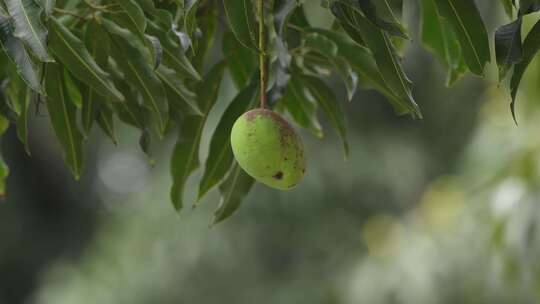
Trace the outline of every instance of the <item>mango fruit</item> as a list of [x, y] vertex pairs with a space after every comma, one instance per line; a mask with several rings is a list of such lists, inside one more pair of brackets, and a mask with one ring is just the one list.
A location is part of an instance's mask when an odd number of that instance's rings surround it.
[[302, 180], [305, 170], [304, 148], [301, 138], [287, 121], [277, 113], [267, 109], [255, 109], [245, 113], [236, 120], [231, 133], [231, 143], [234, 156], [241, 168], [257, 181], [275, 189], [286, 190], [293, 188]]

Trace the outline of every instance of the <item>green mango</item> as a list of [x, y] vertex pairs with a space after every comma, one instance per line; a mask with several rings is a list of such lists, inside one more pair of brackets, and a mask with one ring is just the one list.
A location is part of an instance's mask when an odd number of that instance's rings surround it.
[[284, 118], [269, 109], [256, 109], [245, 113], [237, 119], [232, 129], [231, 136], [231, 143], [234, 156], [240, 166], [251, 176], [256, 180], [270, 187], [281, 190], [287, 190], [296, 186], [303, 178], [305, 171], [304, 149], [301, 138]]

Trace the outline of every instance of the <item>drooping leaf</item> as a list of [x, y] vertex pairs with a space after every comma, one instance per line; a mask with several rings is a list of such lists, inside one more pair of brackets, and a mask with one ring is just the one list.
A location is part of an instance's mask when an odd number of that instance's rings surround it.
[[113, 103], [112, 105], [114, 109], [120, 120], [127, 124], [144, 131], [146, 121], [145, 116], [145, 109], [139, 104], [136, 92], [131, 88], [133, 87], [124, 81], [119, 82], [118, 86], [121, 91], [126, 97], [126, 102], [120, 103]]
[[106, 106], [101, 106], [97, 118], [97, 120], [98, 124], [103, 132], [111, 139], [114, 144], [117, 144], [118, 140], [117, 139], [115, 130], [114, 121], [113, 111]]
[[[107, 66], [110, 50], [110, 42], [107, 34], [97, 22], [88, 22], [84, 37], [85, 46], [86, 46], [91, 56], [99, 66]], [[92, 127], [95, 120], [99, 117], [100, 109], [107, 98], [98, 94], [93, 88], [85, 84], [83, 84], [80, 89], [83, 101], [81, 115], [81, 119], [84, 132], [88, 135]]]
[[150, 47], [154, 64], [154, 69], [156, 69], [160, 66], [163, 56], [163, 48], [159, 39], [156, 37], [149, 35], [145, 35], [146, 40]]
[[[216, 30], [219, 23], [219, 14], [218, 10], [217, 5], [213, 5], [208, 7], [197, 17], [199, 21], [199, 29], [201, 30], [202, 36], [196, 40], [196, 48], [195, 55], [190, 59], [193, 65], [197, 71], [201, 71], [204, 65], [205, 59], [208, 52], [211, 48], [214, 43], [216, 34]], [[217, 1], [213, 2], [216, 3]]]
[[237, 88], [241, 89], [248, 85], [250, 77], [257, 68], [257, 61], [254, 53], [249, 49], [240, 44], [231, 32], [225, 32], [223, 39], [223, 52], [227, 59], [227, 65], [234, 82]]
[[388, 98], [397, 113], [402, 114], [408, 113], [408, 109], [404, 100], [395, 94], [382, 77], [379, 71], [373, 56], [367, 48], [353, 43], [347, 40], [341, 35], [333, 31], [315, 28], [306, 28], [307, 31], [317, 33], [325, 36], [333, 41], [337, 44], [339, 56], [346, 59], [364, 84], [375, 89]]
[[316, 33], [311, 33], [304, 36], [304, 47], [320, 54], [324, 56], [344, 81], [347, 89], [348, 99], [352, 100], [353, 96], [356, 91], [358, 82], [358, 77], [355, 71], [352, 70], [345, 58], [338, 55], [339, 49], [336, 43], [324, 35]]
[[152, 113], [157, 125], [158, 134], [163, 134], [167, 123], [168, 115], [168, 106], [167, 97], [163, 85], [153, 70], [142, 47], [134, 41], [134, 35], [128, 31], [120, 27], [108, 20], [102, 18], [102, 23], [110, 34], [112, 55], [125, 74], [127, 80], [140, 92], [147, 107]]
[[39, 80], [37, 75], [37, 71], [34, 65], [24, 47], [23, 43], [13, 35], [13, 28], [8, 15], [7, 15], [0, 6], [0, 45], [17, 68], [17, 72], [30, 88], [37, 92], [41, 91]]
[[[377, 8], [372, 2], [372, 0], [358, 0], [359, 7], [367, 18], [374, 24], [383, 30], [387, 32], [392, 35], [407, 39], [407, 36], [404, 31], [402, 27], [396, 22], [394, 20], [390, 21], [383, 19], [377, 10]], [[376, 0], [379, 2], [385, 3], [387, 7], [387, 0]]]
[[146, 30], [147, 20], [142, 9], [139, 5], [135, 0], [116, 0], [125, 13], [130, 22], [140, 35], [144, 36], [145, 30]]
[[111, 79], [109, 74], [104, 71], [94, 60], [81, 40], [74, 35], [63, 25], [54, 18], [51, 18], [50, 23], [53, 26], [50, 34], [50, 48], [55, 55], [64, 65], [68, 69], [72, 75], [92, 88], [99, 94], [105, 97], [110, 97], [114, 100], [121, 101], [125, 99], [115, 86]]
[[67, 70], [63, 69], [64, 75], [64, 79], [65, 83], [66, 91], [68, 95], [68, 100], [73, 103], [74, 106], [79, 109], [82, 108], [83, 100], [82, 95], [74, 81]]
[[283, 35], [286, 26], [294, 11], [298, 6], [299, 4], [297, 0], [282, 0], [280, 1], [276, 1], [275, 5], [276, 7], [274, 11], [274, 25], [277, 35]]
[[523, 57], [523, 53], [521, 33], [522, 23], [522, 18], [518, 16], [518, 19], [508, 24], [502, 26], [497, 29], [495, 33], [495, 41], [496, 57], [499, 68], [499, 79], [502, 80], [510, 68], [521, 61]]
[[55, 64], [49, 64], [46, 69], [46, 77], [47, 107], [53, 128], [58, 139], [63, 148], [65, 160], [76, 179], [80, 179], [83, 163], [83, 137], [78, 128], [76, 120], [76, 108], [72, 102], [68, 100], [68, 94], [64, 84], [64, 75], [62, 66]]
[[49, 62], [54, 60], [48, 55], [46, 41], [47, 31], [41, 22], [41, 14], [43, 10], [38, 3], [33, 0], [6, 0], [5, 2], [10, 16], [12, 17], [14, 25], [14, 36], [19, 38], [25, 42], [30, 47], [34, 53], [41, 61]]
[[467, 68], [464, 61], [459, 43], [448, 21], [440, 16], [435, 5], [434, 0], [422, 0], [422, 30], [421, 35], [424, 46], [434, 53], [447, 69], [447, 86], [452, 85], [456, 81], [466, 72]]
[[[180, 77], [177, 72], [171, 69], [164, 65], [160, 65], [156, 72], [156, 73], [163, 83], [167, 86], [180, 98], [182, 102], [186, 103], [196, 114], [202, 115], [202, 112], [196, 100], [195, 94], [187, 88]], [[171, 104], [175, 102], [174, 100], [170, 100]]]
[[52, 14], [56, 4], [56, 0], [40, 0], [41, 7], [42, 7], [44, 11], [45, 18], [47, 21]]
[[340, 136], [343, 143], [344, 154], [347, 158], [349, 151], [349, 147], [347, 138], [345, 116], [344, 112], [335, 95], [331, 88], [330, 88], [322, 81], [318, 78], [313, 76], [304, 75], [302, 78], [308, 89], [311, 94], [328, 118], [330, 123]]
[[512, 0], [500, 0], [501, 5], [502, 4], [505, 11], [508, 16], [508, 17], [513, 18], [513, 15], [514, 5]]
[[185, 54], [181, 46], [176, 43], [169, 38], [166, 31], [158, 26], [159, 25], [149, 22], [148, 25], [148, 31], [151, 35], [156, 37], [160, 40], [163, 50], [163, 54], [162, 63], [173, 69], [178, 73], [185, 76], [195, 80], [201, 80], [201, 77], [197, 71], [193, 66]]
[[[5, 183], [7, 178], [9, 174], [9, 169], [7, 165], [4, 161], [0, 152], [0, 200], [4, 198], [5, 194]], [[6, 117], [0, 116], [0, 143], [1, 141], [1, 137], [5, 132], [9, 125], [9, 121], [5, 118]]]
[[284, 107], [290, 114], [295, 122], [302, 127], [308, 129], [316, 138], [323, 138], [323, 133], [322, 128], [317, 117], [317, 107], [313, 102], [306, 94], [306, 89], [302, 79], [297, 75], [293, 74], [290, 80], [282, 100], [278, 104], [279, 107]]
[[523, 43], [523, 56], [522, 61], [515, 65], [514, 72], [511, 79], [510, 85], [512, 101], [511, 104], [511, 109], [514, 120], [516, 120], [515, 105], [517, 94], [521, 80], [527, 68], [532, 61], [534, 57], [540, 50], [540, 21], [538, 21], [533, 27], [525, 39]]
[[33, 96], [33, 92], [29, 89], [23, 90], [20, 112], [17, 118], [16, 124], [17, 126], [17, 135], [19, 139], [24, 146], [26, 154], [30, 155], [30, 151], [28, 139], [28, 114], [29, 110], [30, 102]]
[[258, 37], [257, 26], [254, 17], [255, 12], [251, 0], [222, 0], [230, 27], [235, 36], [241, 44], [248, 48], [258, 51], [257, 41]]
[[7, 88], [9, 88], [10, 82], [11, 81], [5, 80], [0, 83], [0, 116], [4, 117], [7, 121], [12, 123], [16, 123], [18, 117], [15, 106], [12, 104], [11, 99], [8, 95]]
[[519, 0], [520, 4], [519, 13], [520, 16], [533, 13], [538, 11], [539, 9], [540, 11], [540, 1], [538, 0]]
[[184, 22], [184, 26], [188, 34], [188, 35], [193, 36], [194, 33], [197, 26], [197, 20], [196, 16], [197, 10], [201, 1], [199, 0], [186, 0], [184, 11], [185, 9]]
[[478, 75], [483, 75], [485, 64], [490, 61], [490, 52], [487, 31], [478, 9], [474, 1], [464, 0], [435, 0], [436, 7], [440, 15], [446, 19], [452, 27], [460, 43], [465, 62], [470, 71]]
[[199, 155], [199, 147], [202, 133], [208, 114], [214, 105], [217, 99], [225, 66], [223, 63], [219, 63], [211, 69], [199, 85], [197, 92], [199, 106], [202, 110], [203, 116], [194, 116], [190, 115], [184, 118], [181, 124], [177, 142], [173, 151], [171, 163], [171, 172], [173, 180], [173, 185], [171, 189], [171, 200], [176, 210], [179, 211], [183, 208], [183, 197], [185, 184], [190, 175], [200, 166]]
[[219, 187], [221, 198], [220, 204], [214, 214], [213, 225], [223, 221], [233, 215], [235, 211], [237, 211], [245, 197], [248, 195], [255, 182], [253, 178], [246, 173], [236, 163], [225, 180]]
[[337, 18], [343, 23], [348, 23], [361, 37], [373, 54], [375, 61], [382, 76], [385, 82], [392, 91], [392, 93], [400, 97], [397, 101], [401, 102], [401, 106], [406, 108], [408, 112], [418, 117], [422, 116], [419, 108], [412, 96], [411, 89], [412, 85], [410, 81], [407, 77], [402, 67], [394, 46], [387, 33], [379, 29], [373, 25], [366, 19], [353, 7], [342, 2], [335, 2], [332, 7], [332, 11]]
[[173, 179], [173, 185], [171, 189], [171, 199], [175, 209], [179, 211], [184, 207], [183, 199], [185, 183], [189, 177], [199, 166], [199, 146], [201, 138], [201, 130], [204, 125], [200, 117], [194, 116], [188, 116], [183, 121], [180, 127], [177, 141], [172, 154], [171, 165], [171, 172]]
[[231, 167], [234, 159], [230, 143], [230, 134], [235, 121], [244, 113], [256, 105], [258, 92], [257, 87], [257, 81], [253, 81], [248, 86], [239, 93], [229, 105], [222, 116], [211, 139], [209, 153], [208, 157], [206, 161], [205, 170], [199, 186], [198, 200], [200, 200], [209, 190], [220, 182], [224, 178]]
[[145, 12], [155, 17], [157, 21], [161, 23], [167, 28], [172, 28], [172, 24], [173, 20], [172, 14], [168, 11], [163, 9], [156, 8], [156, 7], [153, 0], [137, 0], [137, 2], [143, 10]]

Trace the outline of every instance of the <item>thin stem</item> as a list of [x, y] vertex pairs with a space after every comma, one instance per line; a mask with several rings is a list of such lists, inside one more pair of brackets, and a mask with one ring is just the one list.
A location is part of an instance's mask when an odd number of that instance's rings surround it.
[[287, 27], [297, 31], [301, 33], [307, 33], [307, 31], [303, 28], [291, 23], [289, 23], [288, 22]]
[[75, 13], [71, 11], [66, 10], [58, 8], [54, 8], [54, 12], [56, 12], [60, 14], [67, 15], [74, 17], [78, 19], [80, 19], [84, 20], [86, 18], [82, 16]]
[[267, 62], [266, 37], [265, 15], [264, 10], [264, 0], [258, 0], [259, 31], [259, 59], [260, 81], [260, 108], [267, 108], [267, 96], [266, 92], [268, 79]]

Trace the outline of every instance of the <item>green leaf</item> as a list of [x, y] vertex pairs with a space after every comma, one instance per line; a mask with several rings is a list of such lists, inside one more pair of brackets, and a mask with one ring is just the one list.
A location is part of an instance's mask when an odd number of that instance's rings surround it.
[[62, 62], [72, 75], [92, 88], [99, 94], [105, 97], [110, 97], [114, 100], [123, 101], [124, 97], [117, 89], [107, 73], [98, 65], [92, 57], [83, 43], [64, 26], [54, 18], [51, 18], [50, 23], [52, 27], [49, 47], [61, 63]]
[[6, 180], [9, 174], [9, 169], [7, 165], [3, 159], [1, 155], [0, 156], [0, 199], [4, 198], [5, 196], [5, 186]]
[[229, 105], [222, 116], [211, 139], [209, 153], [208, 157], [206, 161], [205, 170], [201, 181], [199, 185], [198, 201], [213, 187], [219, 183], [226, 175], [233, 163], [234, 158], [230, 144], [230, 135], [233, 126], [237, 119], [244, 113], [255, 106], [257, 103], [258, 89], [258, 85], [257, 81], [253, 81], [248, 86], [239, 93]]
[[[201, 109], [197, 103], [195, 94], [187, 88], [180, 77], [177, 72], [171, 69], [164, 65], [160, 65], [156, 72], [156, 73], [163, 83], [167, 86], [174, 92], [177, 97], [180, 97], [181, 101], [185, 103], [198, 115], [202, 115]], [[174, 100], [168, 100], [173, 104], [177, 98]]]
[[[382, 18], [377, 11], [377, 7], [373, 4], [371, 0], [358, 0], [358, 4], [360, 8], [364, 14], [367, 18], [369, 20], [378, 27], [392, 35], [394, 35], [406, 39], [408, 38], [403, 29], [397, 22], [393, 21], [387, 21]], [[385, 4], [388, 8], [388, 4], [387, 0], [376, 0]]]
[[118, 84], [121, 91], [126, 97], [126, 102], [120, 103], [111, 103], [121, 121], [132, 126], [141, 130], [144, 130], [146, 122], [145, 115], [145, 110], [138, 102], [137, 95], [129, 84], [123, 81]]
[[[110, 42], [107, 34], [99, 24], [96, 21], [87, 23], [84, 39], [85, 44], [91, 56], [99, 66], [107, 66], [110, 50]], [[95, 120], [99, 117], [100, 109], [107, 98], [98, 94], [94, 89], [84, 83], [81, 87], [82, 99], [83, 101], [81, 115], [81, 119], [84, 132], [88, 135], [92, 127]]]
[[196, 19], [197, 10], [201, 1], [199, 0], [186, 0], [185, 8], [184, 23], [185, 28], [188, 34], [188, 35], [193, 36], [194, 33], [197, 26], [197, 17]]
[[465, 62], [471, 71], [478, 75], [483, 75], [484, 67], [486, 63], [490, 61], [490, 53], [488, 37], [486, 29], [477, 7], [473, 1], [467, 0], [435, 0], [439, 14], [447, 20], [451, 25], [460, 43]]
[[158, 9], [156, 8], [153, 0], [137, 0], [138, 3], [143, 10], [145, 12], [155, 17], [157, 21], [161, 23], [167, 28], [172, 28], [172, 24], [173, 20], [172, 14], [168, 11], [163, 9]]
[[342, 22], [347, 22], [357, 31], [373, 54], [379, 70], [385, 82], [395, 95], [401, 97], [397, 100], [401, 102], [401, 106], [406, 108], [409, 112], [418, 117], [422, 117], [420, 110], [412, 95], [411, 88], [412, 84], [406, 75], [402, 67], [394, 46], [387, 33], [374, 26], [355, 9], [352, 7], [340, 2], [336, 2], [332, 7], [332, 11], [338, 18]]
[[24, 92], [21, 104], [20, 112], [17, 118], [16, 124], [17, 126], [17, 135], [19, 139], [24, 145], [25, 151], [30, 156], [30, 151], [28, 139], [28, 114], [29, 110], [30, 102], [33, 96], [33, 92], [29, 89], [25, 89]]
[[282, 0], [280, 4], [277, 0], [275, 4], [274, 16], [273, 14], [274, 20], [274, 26], [277, 34], [282, 36], [285, 31], [285, 28], [287, 24], [297, 8], [300, 6], [297, 0]]
[[353, 43], [334, 31], [314, 28], [306, 28], [306, 31], [318, 33], [324, 35], [336, 43], [338, 47], [338, 53], [342, 58], [346, 59], [364, 84], [375, 89], [388, 98], [390, 102], [394, 107], [397, 114], [404, 114], [408, 112], [405, 101], [400, 97], [393, 93], [391, 88], [386, 84], [379, 71], [373, 56], [367, 48]]
[[152, 112], [157, 124], [158, 134], [163, 134], [167, 123], [168, 115], [168, 103], [166, 93], [162, 83], [154, 72], [148, 61], [145, 53], [141, 48], [141, 46], [136, 44], [134, 35], [128, 31], [120, 27], [108, 20], [102, 18], [102, 23], [110, 34], [112, 45], [112, 55], [125, 74], [126, 78], [141, 94], [146, 105]]
[[235, 211], [237, 211], [243, 200], [249, 193], [254, 184], [255, 181], [236, 164], [235, 164], [226, 179], [219, 187], [221, 195], [221, 200], [217, 209], [214, 213], [213, 225], [223, 221], [233, 215]]
[[447, 85], [450, 86], [462, 76], [466, 72], [467, 68], [463, 59], [459, 43], [448, 21], [440, 16], [436, 8], [434, 0], [422, 0], [422, 30], [421, 35], [424, 46], [435, 54], [447, 69]]
[[223, 3], [229, 24], [232, 31], [240, 43], [246, 47], [254, 50], [258, 52], [257, 42], [258, 38], [257, 27], [254, 17], [255, 12], [251, 0], [223, 0]]
[[534, 57], [540, 50], [540, 21], [538, 21], [533, 27], [525, 39], [523, 43], [523, 58], [521, 62], [515, 65], [514, 72], [511, 79], [510, 85], [512, 101], [511, 104], [511, 109], [514, 120], [516, 120], [515, 107], [515, 103], [520, 83], [523, 76], [527, 68], [532, 61]]
[[143, 36], [145, 32], [147, 23], [146, 18], [142, 9], [135, 0], [117, 0], [116, 1], [122, 8], [133, 27], [139, 33]]
[[222, 43], [223, 45], [223, 52], [226, 57], [228, 68], [235, 84], [238, 89], [241, 89], [248, 85], [251, 76], [257, 68], [257, 59], [254, 53], [249, 49], [240, 44], [231, 32], [225, 32]]
[[9, 174], [9, 169], [7, 166], [7, 165], [1, 156], [0, 157], [0, 199], [4, 198], [5, 196], [5, 183], [7, 178]]
[[201, 80], [201, 76], [193, 66], [185, 54], [181, 46], [171, 40], [168, 36], [166, 31], [161, 28], [156, 24], [149, 22], [148, 25], [148, 32], [152, 35], [156, 37], [160, 40], [163, 50], [163, 54], [162, 63], [173, 69], [180, 75], [185, 75], [185, 76], [195, 80]]
[[154, 69], [156, 69], [160, 66], [163, 56], [163, 48], [159, 39], [153, 36], [149, 35], [145, 35], [147, 45], [149, 45], [151, 51], [154, 64]]
[[501, 5], [502, 4], [505, 11], [508, 16], [508, 17], [513, 18], [513, 13], [514, 7], [513, 0], [500, 0]]
[[5, 0], [8, 11], [13, 20], [14, 26], [15, 28], [14, 35], [22, 40], [31, 48], [34, 53], [41, 61], [49, 62], [54, 60], [48, 55], [46, 41], [47, 31], [41, 22], [40, 16], [41, 18], [42, 8], [33, 0]]
[[219, 23], [220, 16], [218, 12], [217, 5], [213, 5], [209, 7], [206, 7], [204, 11], [197, 17], [200, 23], [199, 28], [203, 34], [200, 38], [196, 40], [196, 51], [194, 55], [191, 60], [195, 68], [199, 71], [201, 71], [204, 65], [206, 56], [209, 50], [211, 50], [215, 40], [217, 24]]
[[522, 23], [522, 17], [518, 17], [518, 19], [508, 24], [502, 26], [497, 29], [495, 33], [495, 41], [496, 57], [499, 68], [499, 79], [502, 80], [510, 68], [521, 61], [523, 57], [523, 53], [521, 33]]
[[536, 11], [540, 10], [540, 1], [538, 0], [520, 0], [520, 4], [519, 15], [524, 15], [536, 12]]
[[70, 100], [76, 108], [80, 109], [82, 106], [83, 102], [81, 93], [71, 77], [68, 71], [64, 69], [64, 75], [65, 85], [68, 96], [68, 100]]
[[317, 117], [317, 107], [306, 94], [305, 87], [302, 79], [297, 75], [293, 74], [289, 82], [282, 99], [278, 104], [278, 107], [284, 107], [290, 114], [295, 122], [302, 127], [309, 130], [316, 138], [323, 138], [323, 132]]
[[80, 179], [83, 163], [83, 137], [78, 128], [76, 118], [76, 108], [72, 101], [68, 100], [68, 93], [64, 85], [64, 75], [62, 66], [55, 64], [49, 64], [46, 69], [46, 77], [47, 107], [53, 128], [58, 139], [63, 148], [65, 160], [76, 179]]
[[343, 143], [344, 154], [347, 158], [349, 151], [349, 147], [347, 137], [346, 128], [345, 115], [341, 106], [337, 101], [337, 99], [333, 91], [321, 80], [316, 77], [305, 75], [303, 75], [302, 79], [311, 94], [328, 118], [331, 125], [338, 133]]
[[185, 117], [180, 126], [179, 136], [173, 152], [171, 163], [171, 172], [173, 180], [173, 185], [171, 189], [171, 199], [174, 206], [177, 211], [181, 210], [183, 206], [183, 196], [185, 184], [190, 175], [194, 171], [200, 166], [199, 157], [199, 147], [203, 129], [208, 115], [215, 103], [217, 99], [225, 67], [224, 63], [219, 63], [211, 69], [200, 84], [197, 90], [197, 95], [199, 99], [199, 104], [204, 116], [189, 116]]
[[98, 113], [97, 120], [98, 124], [103, 132], [111, 139], [114, 144], [117, 144], [116, 131], [115, 133], [114, 120], [113, 111], [106, 106], [101, 106]]
[[49, 18], [52, 14], [56, 4], [56, 0], [40, 0], [41, 7], [42, 7], [44, 11], [45, 19], [46, 20], [48, 21]]
[[[5, 196], [5, 183], [7, 178], [9, 174], [9, 169], [5, 162], [4, 161], [1, 154], [0, 155], [0, 199], [3, 199]], [[2, 138], [1, 137], [5, 132], [9, 126], [9, 122], [8, 121], [5, 117], [1, 116], [0, 117], [0, 139]]]
[[336, 43], [331, 39], [318, 33], [310, 33], [304, 36], [304, 47], [309, 50], [316, 52], [324, 56], [345, 82], [349, 101], [352, 100], [353, 96], [356, 91], [358, 82], [358, 77], [354, 71], [351, 68], [345, 58], [338, 56], [339, 49]]
[[23, 43], [13, 35], [13, 29], [8, 16], [0, 6], [0, 45], [17, 68], [17, 72], [30, 88], [37, 92], [41, 92], [41, 88], [36, 69], [24, 47]]

